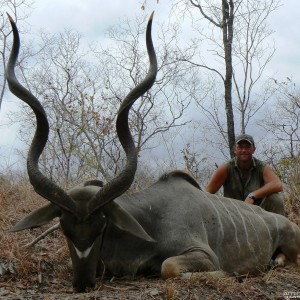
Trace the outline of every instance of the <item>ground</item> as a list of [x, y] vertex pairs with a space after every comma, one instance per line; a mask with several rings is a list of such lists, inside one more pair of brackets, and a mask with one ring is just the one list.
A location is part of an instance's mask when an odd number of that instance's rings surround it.
[[[300, 299], [300, 268], [288, 266], [284, 268], [275, 268], [267, 272], [254, 277], [243, 278], [241, 283], [233, 277], [223, 278], [209, 278], [204, 274], [201, 278], [185, 280], [175, 279], [163, 280], [159, 278], [98, 278], [95, 291], [79, 294], [74, 293], [71, 284], [72, 278], [69, 255], [65, 240], [59, 229], [32, 246], [26, 246], [58, 220], [46, 227], [14, 233], [6, 231], [26, 214], [47, 202], [33, 192], [27, 181], [21, 182], [17, 185], [3, 180], [0, 184], [0, 273], [1, 275], [1, 262], [10, 263], [12, 272], [0, 276], [0, 299], [16, 300], [21, 299], [45, 300], [64, 299], [93, 299], [110, 300], [115, 299], [144, 300], [151, 299], [158, 300], [162, 299], [181, 300], [232, 299]], [[294, 201], [289, 209], [289, 218], [299, 225], [299, 198], [293, 197]]]
[[173, 279], [163, 280], [159, 278], [148, 278], [142, 277], [134, 278], [97, 278], [96, 290], [79, 294], [73, 292], [71, 281], [71, 268], [65, 266], [63, 269], [65, 278], [62, 278], [62, 273], [57, 272], [56, 266], [44, 260], [39, 265], [37, 271], [25, 277], [19, 274], [8, 274], [0, 277], [0, 299], [16, 300], [21, 299], [51, 300], [58, 299], [92, 299], [111, 300], [115, 299], [122, 300], [171, 299], [175, 300], [230, 299], [285, 299], [300, 298], [300, 273], [299, 267], [288, 266], [284, 268], [274, 268], [267, 272], [255, 277], [245, 277], [240, 283], [235, 277], [221, 278], [212, 278], [203, 273], [200, 278], [184, 280], [178, 279]]
[[288, 299], [292, 296], [300, 298], [300, 276], [299, 269], [287, 268], [276, 268], [264, 274], [250, 278], [246, 278], [240, 283], [235, 278], [229, 277], [225, 279], [208, 279], [203, 276], [203, 278], [184, 280], [176, 279], [164, 280], [157, 278], [138, 278], [132, 279], [124, 278], [98, 279], [96, 289], [97, 290], [86, 293], [77, 294], [73, 292], [71, 285], [71, 277], [64, 279], [51, 278], [50, 274], [51, 272], [43, 274], [42, 277], [32, 275], [28, 278], [18, 278], [18, 276], [6, 275], [1, 277], [0, 288], [0, 299], [35, 299], [39, 300], [70, 299], [93, 299], [110, 300], [115, 299], [122, 300], [128, 299], [132, 300], [157, 299], [189, 300], [216, 299]]

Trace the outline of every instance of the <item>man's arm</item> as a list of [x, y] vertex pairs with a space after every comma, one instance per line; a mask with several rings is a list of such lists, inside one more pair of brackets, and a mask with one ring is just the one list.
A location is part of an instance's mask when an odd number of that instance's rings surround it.
[[[256, 199], [261, 199], [273, 193], [282, 192], [283, 188], [282, 184], [279, 178], [274, 172], [270, 165], [266, 165], [263, 172], [264, 186], [254, 191], [253, 192], [254, 195]], [[246, 198], [244, 202], [252, 203], [255, 201], [254, 200], [250, 198]]]
[[221, 187], [225, 182], [227, 178], [227, 169], [225, 163], [217, 168], [212, 177], [206, 188], [206, 191], [212, 194], [215, 194]]

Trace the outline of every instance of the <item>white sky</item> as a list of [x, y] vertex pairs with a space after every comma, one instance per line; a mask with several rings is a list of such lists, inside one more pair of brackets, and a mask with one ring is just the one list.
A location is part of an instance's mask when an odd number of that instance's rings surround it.
[[[36, 0], [33, 11], [27, 22], [32, 26], [32, 30], [37, 31], [42, 28], [49, 32], [59, 32], [68, 27], [74, 28], [81, 32], [86, 39], [98, 41], [103, 38], [105, 30], [111, 25], [116, 24], [120, 18], [134, 16], [142, 13], [141, 6], [142, 1], [134, 0], [108, 0], [104, 1], [94, 0]], [[277, 50], [272, 60], [269, 64], [266, 71], [266, 76], [271, 76], [275, 75], [279, 80], [283, 79], [287, 76], [292, 77], [299, 87], [300, 81], [300, 20], [299, 16], [300, 6], [300, 0], [282, 0], [283, 4], [268, 20], [271, 26], [275, 31], [273, 38], [275, 41]], [[20, 147], [16, 134], [16, 127], [10, 127], [2, 125], [7, 123], [5, 116], [10, 110], [14, 109], [14, 105], [10, 99], [4, 99], [0, 115], [0, 157], [0, 171], [7, 165], [13, 164], [15, 159], [13, 155], [15, 149]], [[169, 11], [168, 0], [151, 0], [147, 0], [147, 4], [146, 11], [156, 10], [153, 25], [153, 35], [155, 39], [155, 30], [161, 30], [161, 28], [155, 26], [155, 22], [160, 22], [168, 17]]]
[[270, 19], [270, 25], [275, 31], [273, 37], [275, 40], [277, 50], [273, 58], [268, 67], [268, 71], [272, 74], [272, 72], [276, 73], [283, 78], [287, 76], [293, 77], [296, 83], [299, 85], [300, 81], [300, 20], [299, 16], [300, 2], [299, 0], [283, 0], [283, 5], [276, 11], [272, 15]]

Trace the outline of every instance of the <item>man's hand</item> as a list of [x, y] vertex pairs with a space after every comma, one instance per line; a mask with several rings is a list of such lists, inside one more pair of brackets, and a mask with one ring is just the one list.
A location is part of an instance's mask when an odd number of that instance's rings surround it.
[[243, 201], [250, 204], [254, 204], [254, 199], [248, 197]]

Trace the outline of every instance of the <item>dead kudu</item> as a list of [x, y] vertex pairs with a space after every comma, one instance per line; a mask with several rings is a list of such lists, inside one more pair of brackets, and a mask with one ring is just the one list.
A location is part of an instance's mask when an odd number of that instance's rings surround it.
[[27, 166], [30, 181], [37, 193], [51, 202], [28, 215], [14, 226], [10, 231], [18, 231], [43, 225], [49, 223], [53, 218], [58, 217], [63, 232], [67, 240], [73, 267], [73, 287], [80, 292], [95, 286], [96, 272], [101, 272], [103, 267], [115, 276], [142, 274], [160, 274], [164, 278], [179, 276], [184, 277], [191, 273], [221, 270], [230, 273], [234, 272], [240, 274], [257, 273], [268, 265], [272, 257], [280, 250], [286, 257], [289, 262], [296, 263], [300, 248], [300, 231], [297, 225], [280, 215], [267, 212], [256, 206], [203, 192], [193, 178], [183, 172], [175, 171], [163, 176], [152, 186], [138, 193], [129, 196], [125, 194], [134, 179], [137, 163], [137, 153], [128, 125], [128, 114], [133, 102], [153, 85], [157, 71], [157, 63], [151, 37], [152, 16], [147, 27], [146, 39], [150, 65], [148, 73], [144, 80], [129, 93], [122, 103], [117, 118], [116, 128], [118, 136], [126, 154], [127, 162], [123, 171], [110, 182], [100, 187], [96, 180], [85, 183], [66, 192], [60, 188], [39, 171], [38, 161], [47, 141], [49, 128], [45, 112], [39, 101], [16, 80], [14, 70], [19, 48], [19, 37], [15, 23], [10, 19], [14, 34], [14, 43], [7, 70], [7, 78], [11, 92], [29, 105], [36, 115], [37, 127], [28, 155]]

